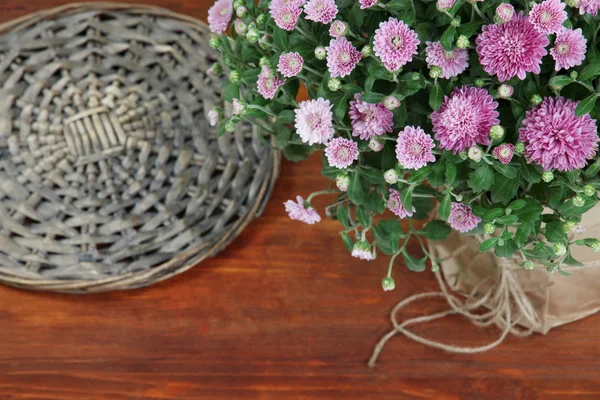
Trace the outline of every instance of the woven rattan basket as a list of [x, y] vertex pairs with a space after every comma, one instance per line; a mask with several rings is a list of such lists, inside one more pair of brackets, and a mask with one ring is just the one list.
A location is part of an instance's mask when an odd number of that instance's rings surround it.
[[30, 289], [86, 293], [147, 286], [182, 272], [220, 251], [261, 212], [275, 181], [279, 166], [279, 154], [264, 144], [249, 125], [239, 125], [236, 132], [219, 137], [207, 121], [207, 113], [219, 100], [220, 82], [205, 73], [217, 58], [208, 45], [208, 29], [200, 21], [156, 7], [107, 3], [83, 3], [50, 9], [0, 25], [0, 216], [0, 281], [10, 285]]

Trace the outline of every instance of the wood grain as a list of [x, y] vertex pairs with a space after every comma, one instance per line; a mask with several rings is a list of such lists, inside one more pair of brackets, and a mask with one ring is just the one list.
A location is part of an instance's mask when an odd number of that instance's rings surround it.
[[[220, 255], [183, 274], [150, 288], [133, 291], [81, 296], [28, 292], [0, 286], [0, 399], [421, 399], [600, 399], [598, 339], [600, 332], [600, 316], [593, 317], [527, 339], [508, 338], [504, 344], [488, 353], [475, 355], [453, 355], [427, 348], [400, 337], [392, 339], [374, 370], [365, 365], [374, 344], [390, 327], [388, 313], [396, 302], [413, 293], [437, 289], [431, 273], [411, 273], [398, 264], [395, 274], [398, 289], [388, 293], [379, 289], [388, 262], [384, 256], [369, 264], [350, 258], [339, 239], [337, 223], [329, 221], [310, 227], [287, 219], [281, 203], [297, 193], [305, 195], [326, 185], [326, 180], [319, 176], [320, 159], [318, 154], [302, 164], [285, 163], [276, 190], [266, 212]], [[499, 334], [495, 329], [476, 329], [463, 319], [455, 317], [419, 328], [419, 332], [461, 344], [483, 343]], [[38, 9], [67, 3], [59, 0], [0, 0], [0, 20], [4, 21]], [[203, 19], [209, 4], [205, 0], [146, 1]], [[442, 308], [442, 302], [416, 305], [406, 316]], [[325, 199], [317, 199], [317, 206], [325, 205]]]

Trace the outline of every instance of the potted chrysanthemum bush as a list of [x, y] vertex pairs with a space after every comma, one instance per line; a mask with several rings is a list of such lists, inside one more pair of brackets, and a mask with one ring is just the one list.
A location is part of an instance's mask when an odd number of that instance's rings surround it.
[[[476, 236], [478, 250], [512, 262], [521, 272], [539, 271], [569, 275], [569, 266], [581, 265], [574, 249], [600, 250], [600, 243], [591, 230], [586, 237], [581, 222], [598, 201], [600, 161], [596, 156], [599, 140], [596, 120], [600, 114], [596, 104], [600, 89], [598, 1], [592, 0], [521, 2], [445, 0], [359, 0], [259, 0], [218, 0], [210, 10], [211, 46], [221, 51], [222, 59], [211, 68], [211, 74], [224, 81], [223, 100], [233, 105], [209, 110], [208, 115], [220, 134], [233, 131], [242, 120], [258, 125], [263, 139], [277, 147], [292, 161], [300, 161], [315, 151], [323, 150], [323, 175], [333, 180], [329, 188], [310, 194], [301, 194], [284, 204], [290, 218], [310, 224], [319, 223], [322, 214], [339, 221], [341, 238], [353, 256], [372, 261], [380, 252], [391, 256], [389, 268], [382, 267], [383, 289], [394, 289], [393, 267], [404, 264], [413, 271], [438, 270], [442, 259], [426, 242], [445, 241], [452, 234]], [[325, 210], [316, 210], [310, 203], [315, 196], [329, 196], [331, 203]], [[409, 254], [406, 243], [411, 239], [421, 244], [421, 254]], [[306, 88], [308, 100], [298, 101], [301, 88]]]

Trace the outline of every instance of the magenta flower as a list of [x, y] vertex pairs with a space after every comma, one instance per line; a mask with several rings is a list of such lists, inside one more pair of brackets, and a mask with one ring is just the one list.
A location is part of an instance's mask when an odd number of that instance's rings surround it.
[[318, 98], [319, 99], [304, 101], [300, 103], [295, 111], [295, 127], [299, 136], [303, 142], [312, 145], [316, 143], [321, 144], [327, 143], [334, 135], [333, 123], [332, 121], [333, 115], [331, 110], [332, 106], [328, 99]]
[[326, 49], [327, 53], [327, 66], [332, 78], [341, 77], [345, 77], [351, 73], [361, 59], [361, 54], [344, 36], [336, 39], [332, 39]]
[[210, 31], [214, 33], [219, 34], [226, 30], [233, 13], [233, 0], [217, 0], [211, 7], [208, 12], [208, 19]]
[[456, 154], [478, 144], [488, 145], [490, 141], [490, 130], [492, 126], [499, 124], [497, 104], [485, 89], [481, 88], [463, 86], [462, 88], [456, 88], [449, 98], [446, 95], [440, 108], [431, 114], [431, 118], [436, 139], [440, 141], [440, 148], [451, 150]]
[[382, 103], [376, 104], [367, 103], [360, 99], [360, 95], [355, 93], [354, 100], [350, 102], [350, 109], [349, 114], [353, 129], [352, 136], [359, 136], [361, 140], [366, 140], [376, 136], [380, 136], [386, 133], [391, 133], [393, 128], [393, 113], [385, 107]]
[[440, 42], [426, 42], [426, 62], [428, 63], [428, 67], [436, 66], [441, 69], [441, 77], [447, 79], [458, 75], [464, 71], [468, 66], [468, 50], [456, 48], [454, 50], [448, 51], [443, 48]]
[[387, 205], [389, 210], [403, 220], [403, 218], [411, 217], [416, 210], [413, 206], [411, 213], [403, 207], [401, 200], [401, 193], [394, 189], [390, 189], [389, 193], [389, 197]]
[[289, 200], [284, 203], [286, 212], [288, 212], [289, 218], [293, 220], [298, 220], [308, 224], [312, 224], [320, 222], [321, 218], [314, 208], [307, 204], [301, 196], [296, 196], [296, 202]]
[[579, 7], [579, 11], [581, 15], [586, 14], [584, 13], [590, 14], [596, 16], [600, 7], [600, 1], [598, 0], [581, 0]]
[[512, 159], [514, 155], [514, 145], [509, 143], [505, 143], [496, 147], [493, 151], [493, 155], [503, 164], [509, 164]]
[[424, 132], [422, 128], [418, 127], [407, 126], [399, 133], [396, 148], [396, 156], [399, 162], [404, 168], [411, 169], [418, 169], [424, 166], [429, 162], [435, 162], [435, 157], [432, 152], [435, 147], [432, 137]]
[[273, 99], [275, 96], [279, 87], [283, 85], [285, 82], [280, 80], [275, 73], [268, 68], [269, 67], [264, 67], [259, 75], [257, 83], [258, 92], [266, 99]]
[[586, 160], [592, 158], [596, 154], [599, 138], [597, 134], [596, 122], [587, 114], [579, 117], [575, 116], [575, 109], [579, 103], [562, 97], [555, 98], [545, 98], [541, 104], [526, 112], [526, 116], [519, 131], [519, 140], [525, 143], [525, 154], [529, 160], [541, 166], [546, 170], [556, 169], [560, 171], [569, 171], [582, 168], [586, 165]]
[[358, 160], [359, 152], [357, 143], [351, 140], [343, 138], [333, 138], [327, 145], [325, 152], [329, 165], [336, 168], [343, 169], [348, 167], [356, 160]]
[[481, 218], [478, 217], [473, 214], [471, 206], [466, 204], [453, 202], [451, 205], [451, 211], [448, 219], [448, 223], [456, 230], [462, 232], [468, 232], [472, 230], [481, 222]]
[[304, 0], [272, 0], [270, 6], [269, 4], [270, 13], [278, 27], [287, 31], [292, 31], [296, 26], [298, 19], [302, 12], [301, 8], [304, 4]]
[[366, 9], [372, 7], [378, 3], [378, 0], [359, 0], [361, 10], [362, 9]]
[[558, 32], [562, 27], [563, 22], [567, 19], [567, 14], [565, 10], [565, 4], [558, 0], [545, 0], [542, 2], [534, 5], [528, 15], [528, 19], [537, 31], [546, 34], [546, 35]]
[[513, 6], [511, 4], [505, 3], [501, 3], [496, 9], [496, 17], [502, 22], [508, 22], [512, 20], [515, 15], [515, 11]]
[[499, 81], [503, 82], [515, 76], [523, 81], [528, 71], [539, 75], [542, 57], [548, 53], [545, 48], [550, 42], [545, 34], [538, 32], [528, 20], [520, 13], [509, 22], [498, 24], [487, 25], [482, 28], [482, 32], [476, 39], [476, 48], [480, 62], [486, 72], [491, 75], [497, 75]]
[[416, 33], [408, 27], [405, 23], [394, 18], [390, 18], [385, 22], [381, 22], [378, 29], [375, 31], [374, 44], [375, 55], [381, 59], [385, 67], [390, 71], [394, 72], [412, 60], [413, 55], [417, 54], [417, 47], [420, 42]]
[[303, 67], [303, 59], [298, 52], [289, 52], [281, 55], [278, 62], [278, 71], [284, 76], [289, 78], [295, 76], [300, 73]]
[[558, 71], [563, 68], [568, 69], [581, 64], [585, 58], [587, 41], [583, 35], [581, 29], [572, 30], [563, 28], [556, 34], [556, 38], [554, 43], [554, 47], [550, 49], [550, 53], [555, 61], [555, 70]]
[[304, 6], [304, 10], [306, 14], [306, 19], [325, 24], [328, 24], [334, 20], [338, 12], [338, 9], [336, 5], [334, 0], [309, 0]]

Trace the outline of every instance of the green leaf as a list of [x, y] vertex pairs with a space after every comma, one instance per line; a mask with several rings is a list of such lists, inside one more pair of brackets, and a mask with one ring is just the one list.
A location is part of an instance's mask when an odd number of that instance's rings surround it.
[[586, 81], [591, 79], [599, 75], [600, 75], [600, 62], [594, 62], [594, 63], [587, 65], [581, 72], [578, 79], [582, 81]]
[[339, 120], [341, 120], [345, 117], [347, 104], [347, 96], [343, 96], [335, 105], [334, 110], [335, 117]]
[[369, 215], [365, 210], [363, 207], [358, 207], [356, 211], [357, 218], [360, 224], [364, 227], [368, 226], [370, 221], [370, 219]]
[[[375, 76], [371, 75], [370, 75], [366, 78], [365, 82], [365, 86], [364, 90], [368, 92], [370, 92], [372, 89], [375, 82], [377, 78]], [[310, 96], [313, 97], [315, 96]]]
[[274, 29], [272, 36], [274, 44], [279, 48], [282, 49], [287, 49], [288, 45], [288, 34], [285, 30], [281, 29]]
[[284, 154], [287, 159], [291, 161], [296, 162], [303, 160], [307, 158], [311, 151], [311, 147], [304, 145], [292, 144], [284, 147]]
[[385, 95], [377, 93], [365, 93], [361, 95], [361, 99], [365, 102], [374, 104], [376, 103], [380, 103], [384, 101], [386, 97]]
[[408, 182], [412, 184], [422, 183], [427, 177], [431, 173], [431, 169], [427, 166], [420, 168], [411, 174], [409, 178], [408, 177]]
[[503, 245], [501, 246], [496, 246], [494, 253], [499, 257], [508, 258], [512, 256], [517, 250], [518, 248], [514, 240], [512, 239], [507, 239], [509, 240], [505, 240]]
[[489, 250], [494, 248], [497, 244], [498, 240], [499, 239], [495, 237], [483, 241], [480, 245], [480, 249], [479, 247], [480, 252], [485, 252]]
[[413, 205], [412, 204], [412, 196], [414, 187], [413, 186], [409, 186], [409, 187], [403, 190], [401, 194], [401, 202], [403, 207], [407, 210], [412, 210]]
[[441, 187], [444, 183], [445, 177], [445, 163], [441, 161], [434, 163], [431, 167], [431, 173], [428, 177], [428, 181], [431, 186], [435, 188]]
[[444, 197], [438, 208], [438, 212], [440, 216], [443, 220], [447, 220], [450, 214], [451, 208], [451, 196], [448, 192]]
[[406, 10], [411, 8], [411, 4], [409, 0], [393, 0], [385, 4], [385, 8], [390, 11], [394, 12], [395, 11], [401, 11]]
[[446, 162], [446, 169], [445, 174], [446, 182], [446, 186], [450, 186], [455, 182], [457, 174], [457, 169], [455, 164], [451, 162]]
[[368, 183], [376, 185], [384, 183], [383, 173], [378, 169], [366, 166], [360, 166], [357, 170], [367, 181]]
[[517, 223], [519, 219], [517, 215], [509, 214], [511, 215], [505, 215], [500, 217], [496, 219], [496, 222], [503, 225], [513, 225]]
[[[370, 75], [375, 77], [378, 79], [388, 80], [391, 81], [393, 80], [393, 76], [391, 72], [389, 72], [386, 68], [381, 65], [374, 64], [367, 68]], [[365, 101], [367, 100], [362, 99]]]
[[431, 108], [435, 111], [438, 110], [442, 103], [443, 99], [443, 92], [441, 87], [437, 82], [436, 84], [432, 86], [430, 93], [429, 100], [429, 104]]
[[552, 87], [563, 88], [563, 87], [568, 85], [574, 81], [568, 76], [564, 75], [558, 75], [551, 79], [550, 78], [549, 85]]
[[486, 213], [483, 217], [484, 222], [485, 221], [491, 221], [503, 215], [505, 215], [505, 210], [501, 208], [493, 208], [486, 212]]
[[370, 191], [366, 196], [363, 205], [368, 212], [373, 213], [381, 213], [385, 211], [385, 203], [380, 194], [375, 191]]
[[518, 190], [519, 186], [519, 179], [513, 178], [509, 178], [501, 174], [496, 174], [494, 184], [490, 187], [492, 202], [500, 202], [506, 205], [514, 198]]
[[295, 114], [293, 110], [284, 110], [278, 115], [277, 120], [279, 122], [283, 124], [289, 124], [295, 121]]
[[567, 243], [568, 239], [567, 234], [563, 231], [561, 222], [551, 222], [546, 224], [545, 229], [545, 233], [544, 235], [549, 242], [554, 243]]
[[518, 227], [514, 238], [516, 243], [519, 247], [523, 247], [531, 233], [533, 232], [533, 223], [531, 222], [522, 222], [520, 226]]
[[467, 37], [470, 37], [479, 31], [479, 30], [484, 23], [483, 21], [472, 21], [474, 22], [469, 22], [461, 25], [458, 29], [458, 31], [459, 35], [463, 35]]
[[541, 182], [541, 175], [532, 164], [528, 164], [523, 157], [521, 160], [521, 172], [523, 176], [523, 177], [528, 183], [532, 183], [533, 184]]
[[339, 204], [336, 210], [337, 220], [344, 226], [347, 230], [350, 226], [347, 209], [346, 208], [344, 204]]
[[597, 175], [600, 171], [600, 159], [597, 159], [593, 164], [586, 169], [584, 173], [586, 177], [593, 177]]
[[360, 177], [359, 173], [355, 173], [351, 175], [348, 191], [348, 195], [351, 201], [356, 205], [360, 205], [363, 203], [365, 195], [363, 186]]
[[564, 259], [563, 262], [568, 265], [580, 267], [583, 267], [584, 265], [573, 257], [570, 251]]
[[517, 169], [511, 166], [502, 164], [500, 163], [494, 163], [493, 166], [494, 169], [499, 172], [506, 177], [511, 179], [516, 178], [518, 173]]
[[350, 10], [348, 14], [348, 21], [349, 23], [354, 25], [359, 26], [363, 25], [364, 18], [366, 13], [361, 10], [358, 4], [354, 4]]
[[524, 207], [527, 203], [527, 201], [523, 199], [518, 199], [511, 202], [508, 207], [509, 208], [514, 211], [519, 210]]
[[403, 249], [402, 254], [405, 262], [408, 269], [415, 272], [421, 272], [425, 270], [426, 268], [426, 264], [427, 256], [424, 257], [420, 259], [416, 258], [412, 256], [404, 250]]
[[422, 229], [418, 233], [423, 236], [430, 240], [445, 240], [451, 232], [452, 230], [444, 221], [438, 220], [432, 220]]
[[449, 51], [453, 50], [454, 46], [453, 46], [455, 34], [456, 34], [456, 28], [452, 26], [449, 26], [443, 33], [441, 39], [441, 43], [444, 49], [448, 51]]
[[494, 172], [488, 164], [483, 164], [470, 174], [470, 178], [468, 184], [475, 194], [476, 193], [488, 190], [494, 182]]
[[363, 92], [363, 89], [356, 85], [352, 84], [346, 84], [342, 86], [342, 90], [346, 93], [350, 94], [351, 95], [361, 93]]
[[234, 98], [239, 98], [240, 83], [234, 83], [230, 82], [225, 85], [225, 86], [221, 95], [222, 99], [228, 102], [232, 102]]
[[353, 241], [347, 233], [341, 233], [342, 238], [344, 243], [346, 247], [349, 251], [352, 251], [354, 246], [354, 242]]
[[577, 107], [575, 111], [576, 116], [582, 116], [587, 114], [592, 111], [595, 105], [597, 99], [597, 95], [596, 94], [592, 94], [581, 101]]

